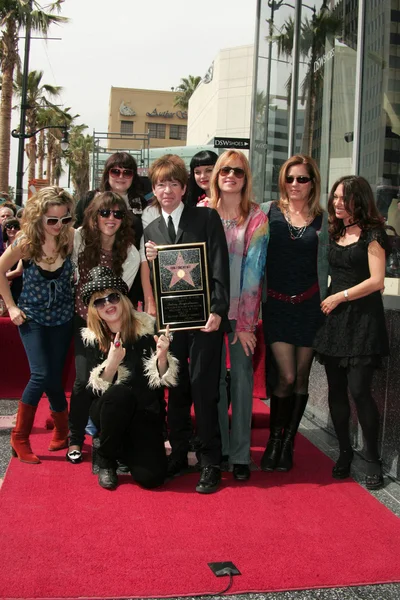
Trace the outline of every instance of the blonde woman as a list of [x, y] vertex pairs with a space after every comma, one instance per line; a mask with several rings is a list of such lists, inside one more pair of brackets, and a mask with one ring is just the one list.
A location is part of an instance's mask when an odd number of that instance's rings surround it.
[[[32, 451], [29, 440], [37, 407], [43, 393], [47, 393], [55, 425], [53, 438], [48, 449], [54, 451], [67, 447], [68, 427], [68, 417], [67, 404], [62, 383], [62, 373], [72, 334], [73, 301], [72, 282], [73, 269], [70, 255], [72, 251], [74, 234], [71, 226], [74, 218], [74, 202], [71, 196], [60, 187], [48, 187], [41, 190], [27, 201], [22, 222], [22, 230], [0, 258], [0, 293], [3, 297], [13, 323], [19, 327], [20, 336], [28, 358], [30, 369], [30, 379], [24, 391], [19, 405], [16, 425], [12, 432], [11, 439], [12, 453], [23, 462], [35, 464], [41, 461]], [[17, 306], [13, 299], [6, 274], [9, 269], [21, 259], [24, 260], [23, 288]]]
[[[279, 176], [280, 198], [278, 202], [266, 203], [262, 208], [269, 214], [270, 232], [266, 273], [266, 300], [263, 304], [263, 324], [265, 339], [269, 354], [267, 383], [271, 389], [270, 437], [260, 465], [264, 471], [290, 471], [293, 463], [293, 444], [308, 398], [308, 381], [314, 353], [313, 348], [314, 337], [323, 319], [319, 302], [324, 299], [327, 293], [328, 263], [327, 259], [328, 239], [327, 215], [320, 205], [320, 174], [316, 163], [311, 157], [299, 154], [290, 158], [282, 165]], [[276, 368], [271, 370], [271, 360]]]
[[228, 334], [230, 358], [232, 421], [230, 434], [229, 431], [228, 403], [226, 377], [226, 349], [224, 344], [222, 349], [220, 383], [219, 420], [222, 442], [222, 455], [229, 458], [230, 463], [233, 467], [233, 477], [239, 481], [247, 481], [250, 476], [250, 449], [253, 383], [253, 367], [252, 360], [256, 344], [256, 336], [255, 332], [258, 320], [261, 296], [261, 282], [264, 274], [268, 236], [268, 219], [259, 206], [252, 201], [252, 178], [248, 161], [244, 154], [233, 149], [222, 154], [216, 163], [211, 180], [211, 201], [201, 201], [197, 206], [207, 206], [216, 209], [222, 221], [228, 246], [230, 269], [230, 294], [229, 319], [232, 332]]
[[128, 297], [128, 287], [123, 279], [103, 265], [90, 270], [88, 281], [82, 289], [82, 299], [88, 307], [87, 328], [82, 329], [82, 338], [85, 344], [90, 371], [88, 389], [92, 399], [90, 414], [99, 431], [100, 444], [98, 450], [99, 486], [111, 490], [117, 486], [117, 460], [121, 460], [128, 466], [134, 480], [147, 489], [161, 485], [166, 477], [167, 465], [163, 434], [163, 427], [165, 415], [163, 385], [177, 385], [178, 361], [168, 352], [170, 341], [167, 328], [166, 335], [155, 336], [155, 320], [149, 315], [135, 311]]

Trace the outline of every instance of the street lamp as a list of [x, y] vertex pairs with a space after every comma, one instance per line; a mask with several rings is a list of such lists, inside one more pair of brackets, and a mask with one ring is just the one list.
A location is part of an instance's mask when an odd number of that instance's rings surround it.
[[[67, 125], [50, 125], [41, 127], [34, 131], [29, 133], [21, 132], [16, 129], [12, 130], [11, 135], [12, 137], [20, 140], [20, 146], [24, 147], [23, 140], [31, 138], [41, 131], [54, 128], [62, 130], [62, 137], [60, 143], [61, 148], [64, 153], [69, 148], [69, 133]], [[16, 190], [16, 203], [22, 207], [23, 183], [23, 153], [21, 158], [19, 156], [19, 168], [17, 173]]]

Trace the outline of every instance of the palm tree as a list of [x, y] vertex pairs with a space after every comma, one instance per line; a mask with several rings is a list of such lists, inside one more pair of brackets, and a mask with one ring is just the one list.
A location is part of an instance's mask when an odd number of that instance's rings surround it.
[[30, 13], [32, 30], [46, 35], [49, 27], [52, 23], [66, 23], [68, 19], [51, 13], [61, 10], [61, 6], [64, 0], [57, 0], [46, 7], [45, 13], [37, 0], [0, 0], [0, 25], [2, 32], [0, 40], [0, 66], [2, 74], [2, 83], [0, 107], [0, 189], [8, 189], [8, 176], [10, 156], [10, 140], [14, 70], [18, 62], [18, 38], [20, 29], [24, 27]]
[[[301, 84], [301, 103], [306, 105], [305, 123], [302, 146], [302, 150], [308, 154], [312, 153], [313, 136], [315, 121], [315, 106], [317, 98], [322, 89], [323, 81], [323, 69], [314, 70], [314, 64], [316, 60], [324, 55], [326, 51], [326, 40], [337, 37], [342, 33], [343, 22], [324, 5], [318, 13], [313, 15], [311, 19], [306, 18], [302, 21], [299, 45], [301, 55], [308, 63], [307, 72]], [[277, 44], [278, 58], [282, 55], [287, 58], [291, 57], [293, 49], [294, 27], [293, 19], [289, 17], [280, 30], [279, 34], [272, 37], [272, 41]], [[286, 84], [289, 99], [291, 88], [291, 74]]]
[[[53, 106], [48, 97], [57, 97], [63, 89], [59, 86], [53, 86], [46, 84], [42, 84], [43, 71], [38, 71], [34, 70], [28, 74], [27, 85], [27, 106], [26, 115], [27, 133], [33, 133], [38, 127], [37, 119], [38, 111], [40, 108]], [[35, 135], [30, 138], [26, 148], [27, 154], [29, 159], [28, 180], [35, 179], [36, 161], [36, 137]], [[14, 90], [17, 96], [22, 96], [22, 72], [18, 69], [14, 86]]]
[[194, 76], [190, 75], [186, 78], [181, 78], [181, 84], [176, 88], [176, 92], [181, 92], [175, 96], [174, 106], [178, 107], [183, 110], [187, 112], [190, 98], [199, 84], [202, 78], [199, 76]]
[[78, 201], [86, 196], [90, 185], [90, 154], [93, 150], [94, 141], [93, 136], [82, 133], [88, 127], [82, 124], [71, 128], [69, 140], [69, 148], [66, 154], [66, 160], [70, 168], [71, 177], [75, 192], [76, 200]]

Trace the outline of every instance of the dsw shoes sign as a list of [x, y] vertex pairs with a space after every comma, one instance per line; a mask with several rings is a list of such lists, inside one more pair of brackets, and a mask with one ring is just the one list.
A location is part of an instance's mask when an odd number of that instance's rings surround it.
[[238, 138], [218, 137], [214, 137], [214, 148], [219, 148], [242, 149], [250, 149], [250, 138]]

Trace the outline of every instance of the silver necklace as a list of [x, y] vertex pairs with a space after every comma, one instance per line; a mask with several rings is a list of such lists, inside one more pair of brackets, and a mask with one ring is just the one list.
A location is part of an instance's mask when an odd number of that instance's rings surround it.
[[307, 228], [310, 223], [310, 216], [308, 216], [304, 225], [300, 227], [298, 227], [293, 225], [291, 219], [290, 212], [287, 208], [285, 211], [285, 216], [288, 227], [289, 232], [291, 240], [296, 240], [301, 238], [304, 234]]

